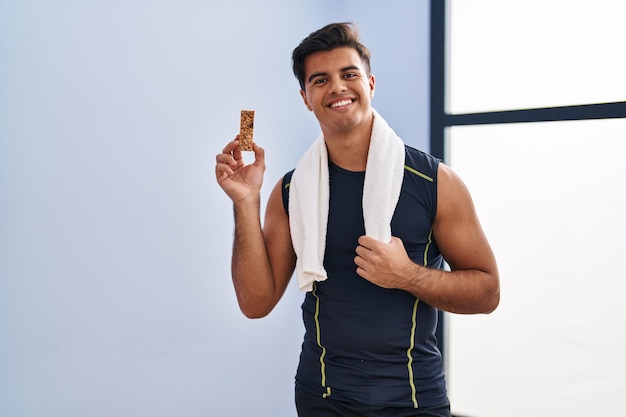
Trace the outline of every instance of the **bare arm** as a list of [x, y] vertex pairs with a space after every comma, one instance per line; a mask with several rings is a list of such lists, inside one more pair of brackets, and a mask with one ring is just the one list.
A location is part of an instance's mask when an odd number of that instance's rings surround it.
[[495, 258], [478, 219], [469, 191], [457, 175], [447, 166], [440, 164], [438, 175], [438, 206], [433, 228], [434, 240], [453, 271], [444, 271], [427, 268], [417, 264], [410, 260], [400, 239], [394, 237], [390, 243], [384, 243], [366, 236], [360, 237], [355, 260], [359, 275], [382, 287], [403, 289], [436, 308], [455, 313], [491, 313], [499, 303], [499, 276]]
[[260, 218], [260, 191], [265, 167], [263, 150], [255, 144], [253, 149], [255, 153], [255, 163], [245, 166], [236, 142], [232, 142], [217, 156], [216, 175], [219, 184], [233, 201], [234, 208], [235, 228], [231, 269], [233, 282], [241, 310], [247, 317], [256, 318], [268, 315], [283, 295], [295, 266], [295, 255], [291, 246], [288, 219], [282, 205], [281, 182], [277, 183], [270, 196], [266, 210], [265, 223], [262, 228]]

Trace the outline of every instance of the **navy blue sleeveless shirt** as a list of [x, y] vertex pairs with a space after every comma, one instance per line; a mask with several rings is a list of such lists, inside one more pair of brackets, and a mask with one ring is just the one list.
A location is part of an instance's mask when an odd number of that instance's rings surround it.
[[[439, 405], [447, 401], [442, 359], [436, 343], [437, 310], [402, 290], [382, 288], [358, 276], [354, 260], [358, 237], [365, 234], [362, 204], [363, 185], [365, 173], [348, 171], [329, 163], [330, 187], [329, 215], [324, 265], [328, 275], [328, 280], [314, 283], [312, 292], [307, 292], [302, 307], [305, 332], [296, 379], [299, 389], [312, 395], [332, 398], [375, 406], [404, 407], [418, 408]], [[403, 185], [391, 224], [392, 235], [402, 240], [409, 256], [415, 263], [433, 268], [442, 268], [443, 259], [432, 237], [432, 228], [437, 206], [437, 172], [439, 159], [405, 145], [406, 153]], [[287, 210], [291, 170], [283, 179], [283, 202]]]

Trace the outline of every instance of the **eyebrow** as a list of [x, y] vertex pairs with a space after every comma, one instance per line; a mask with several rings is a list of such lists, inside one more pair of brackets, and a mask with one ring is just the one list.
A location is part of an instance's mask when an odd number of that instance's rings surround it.
[[[322, 76], [326, 76], [329, 74], [325, 72], [319, 72], [310, 75], [306, 81], [310, 83], [314, 78]], [[359, 67], [358, 67], [354, 65], [350, 65], [341, 69], [340, 72], [345, 72], [349, 71], [356, 70], [360, 71]]]

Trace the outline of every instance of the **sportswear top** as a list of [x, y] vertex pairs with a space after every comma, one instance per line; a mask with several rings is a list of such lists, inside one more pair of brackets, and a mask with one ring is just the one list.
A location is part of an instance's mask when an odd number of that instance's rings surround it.
[[[365, 234], [363, 217], [362, 196], [365, 172], [351, 172], [329, 163], [330, 197], [324, 267], [329, 275], [325, 281], [315, 282], [312, 291], [306, 293], [302, 308], [305, 332], [296, 379], [300, 388], [309, 394], [340, 399], [375, 406], [417, 407], [440, 405], [447, 401], [442, 359], [436, 342], [437, 310], [404, 290], [382, 288], [357, 275], [354, 261], [358, 238]], [[391, 223], [392, 235], [401, 239], [409, 256], [415, 263], [433, 268], [442, 268], [443, 259], [432, 236], [432, 228], [437, 206], [437, 173], [439, 159], [405, 145], [406, 154], [404, 176], [400, 196]], [[291, 171], [283, 177], [283, 203], [287, 211]]]

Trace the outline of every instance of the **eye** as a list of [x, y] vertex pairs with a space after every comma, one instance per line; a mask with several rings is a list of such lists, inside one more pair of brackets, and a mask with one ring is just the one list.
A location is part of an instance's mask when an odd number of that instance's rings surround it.
[[350, 72], [345, 74], [344, 73], [344, 78], [353, 78], [358, 76], [358, 74], [354, 72]]
[[326, 83], [327, 79], [325, 78], [318, 78], [313, 81], [313, 85], [320, 85]]

